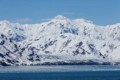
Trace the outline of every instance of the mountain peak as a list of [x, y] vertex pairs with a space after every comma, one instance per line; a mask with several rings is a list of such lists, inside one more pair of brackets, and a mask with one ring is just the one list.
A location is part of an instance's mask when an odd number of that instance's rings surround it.
[[62, 20], [67, 19], [67, 18], [62, 15], [57, 15], [59, 16], [54, 17], [54, 19]]
[[10, 22], [6, 20], [2, 20], [4, 21], [0, 21], [0, 24], [10, 24]]
[[93, 22], [89, 20], [87, 20], [80, 18], [82, 19], [78, 19], [72, 20], [79, 23], [88, 23], [93, 24]]
[[70, 23], [72, 21], [70, 19], [61, 15], [59, 15], [55, 17], [49, 22], [54, 22], [56, 24], [62, 23], [63, 24]]

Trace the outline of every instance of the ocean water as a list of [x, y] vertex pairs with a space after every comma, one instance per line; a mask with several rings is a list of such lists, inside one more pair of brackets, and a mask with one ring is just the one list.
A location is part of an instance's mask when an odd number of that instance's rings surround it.
[[6, 67], [0, 67], [0, 80], [120, 80], [120, 66], [108, 66], [102, 65], [100, 66], [96, 65], [92, 66], [86, 65], [68, 65], [66, 66], [22, 66]]

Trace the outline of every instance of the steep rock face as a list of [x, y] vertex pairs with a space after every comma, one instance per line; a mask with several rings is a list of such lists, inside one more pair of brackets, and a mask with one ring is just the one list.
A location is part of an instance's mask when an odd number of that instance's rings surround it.
[[31, 65], [50, 64], [119, 64], [120, 62], [120, 24], [118, 24], [107, 26], [99, 26], [94, 24], [90, 21], [85, 20], [83, 19], [79, 19], [71, 20], [63, 16], [59, 15], [51, 20], [50, 21], [39, 24], [26, 24], [22, 25], [17, 23], [11, 23], [7, 21], [1, 21], [0, 24], [1, 29], [0, 30], [0, 65]]

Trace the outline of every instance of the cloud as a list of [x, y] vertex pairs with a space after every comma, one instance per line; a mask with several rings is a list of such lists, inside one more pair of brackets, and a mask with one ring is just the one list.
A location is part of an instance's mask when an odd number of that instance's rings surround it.
[[16, 22], [24, 22], [22, 23], [26, 22], [29, 22], [33, 20], [29, 18], [19, 18], [21, 19], [16, 19]]
[[63, 14], [69, 15], [73, 15], [73, 13], [71, 12], [63, 12]]
[[44, 19], [39, 20], [41, 21], [47, 21], [51, 20], [51, 18], [48, 18]]

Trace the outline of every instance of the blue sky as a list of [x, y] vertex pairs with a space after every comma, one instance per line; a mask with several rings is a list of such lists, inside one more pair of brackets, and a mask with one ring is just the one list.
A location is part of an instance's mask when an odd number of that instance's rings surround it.
[[0, 0], [0, 20], [8, 20], [12, 22], [29, 23], [38, 23], [54, 17], [54, 16], [61, 15], [65, 16], [71, 19], [80, 18], [82, 18], [93, 21], [96, 24], [101, 25], [105, 25], [112, 24], [120, 22], [120, 0]]

